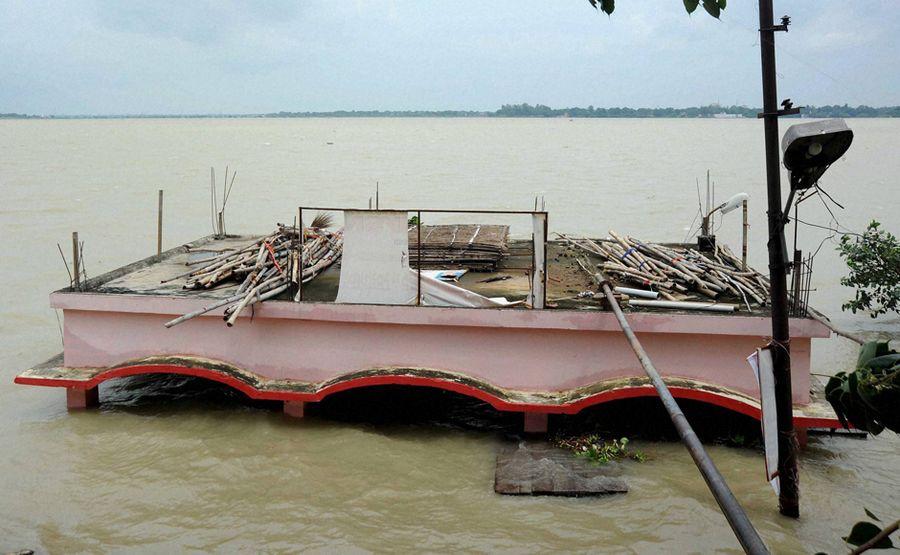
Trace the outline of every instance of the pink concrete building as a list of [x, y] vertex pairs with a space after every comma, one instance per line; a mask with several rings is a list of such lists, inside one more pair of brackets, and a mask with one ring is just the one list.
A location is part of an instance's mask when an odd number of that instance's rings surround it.
[[[286, 413], [302, 417], [305, 403], [320, 401], [328, 395], [354, 388], [390, 384], [439, 388], [475, 397], [502, 411], [522, 412], [528, 429], [542, 430], [548, 414], [574, 414], [589, 406], [613, 400], [656, 395], [611, 313], [598, 307], [568, 308], [543, 302], [554, 290], [554, 243], [546, 241], [546, 232], [535, 234], [536, 269], [524, 282], [530, 306], [476, 308], [333, 302], [335, 279], [344, 279], [337, 268], [308, 285], [304, 302], [271, 299], [242, 314], [234, 327], [224, 327], [221, 308], [168, 329], [162, 324], [231, 294], [232, 288], [198, 293], [182, 290], [177, 280], [161, 285], [160, 280], [179, 275], [197, 247], [212, 240], [207, 238], [92, 279], [80, 292], [69, 288], [52, 293], [49, 304], [64, 313], [64, 354], [18, 375], [15, 383], [66, 388], [69, 407], [84, 407], [98, 403], [97, 385], [112, 378], [150, 373], [174, 373], [197, 376], [227, 384], [252, 398], [284, 401]], [[767, 343], [771, 323], [765, 313], [751, 312], [726, 314], [636, 310], [627, 314], [630, 323], [676, 398], [699, 400], [759, 419], [759, 388], [746, 356]], [[810, 380], [811, 339], [828, 337], [831, 331], [818, 321], [791, 319], [794, 418], [797, 428], [840, 426], [829, 406], [815, 393], [819, 386]], [[215, 244], [219, 247], [247, 242], [248, 237], [232, 237]], [[545, 219], [534, 227], [546, 229]]]

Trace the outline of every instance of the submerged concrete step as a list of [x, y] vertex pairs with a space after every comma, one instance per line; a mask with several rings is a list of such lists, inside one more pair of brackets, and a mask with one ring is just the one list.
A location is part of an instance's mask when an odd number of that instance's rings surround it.
[[501, 451], [497, 456], [494, 488], [496, 493], [510, 495], [549, 495], [574, 497], [620, 493], [625, 493], [629, 490], [626, 482], [621, 478], [609, 475], [614, 471], [612, 465], [600, 465], [579, 457], [544, 442], [522, 441], [518, 446]]

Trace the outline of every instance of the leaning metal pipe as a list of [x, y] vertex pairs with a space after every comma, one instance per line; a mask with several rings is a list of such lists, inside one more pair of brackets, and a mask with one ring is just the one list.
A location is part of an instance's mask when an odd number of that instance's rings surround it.
[[595, 274], [594, 278], [602, 288], [609, 303], [631, 347], [637, 356], [645, 372], [653, 384], [675, 427], [735, 534], [746, 553], [757, 554], [765, 554], [769, 552], [740, 504], [704, 448], [674, 398], [632, 330], [614, 296], [607, 279], [601, 274]]

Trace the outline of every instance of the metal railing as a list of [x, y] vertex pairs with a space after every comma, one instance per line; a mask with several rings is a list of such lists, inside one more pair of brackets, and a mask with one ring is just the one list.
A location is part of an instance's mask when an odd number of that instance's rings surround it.
[[[531, 308], [545, 308], [547, 303], [547, 258], [548, 214], [547, 210], [502, 210], [480, 209], [446, 209], [396, 208], [386, 209], [309, 206], [298, 206], [298, 229], [303, 230], [303, 211], [335, 212], [375, 210], [382, 212], [400, 212], [408, 214], [415, 213], [417, 231], [416, 252], [417, 286], [416, 305], [421, 306], [422, 294], [421, 274], [422, 270], [422, 249], [421, 230], [423, 213], [462, 214], [519, 215], [528, 215], [534, 218], [539, 217], [542, 222], [541, 241], [532, 233], [532, 253], [530, 266], [526, 267], [504, 266], [503, 269], [509, 271], [524, 271], [529, 281], [529, 296], [532, 300]], [[539, 298], [535, 293], [535, 282], [534, 277], [537, 272], [541, 275]], [[298, 290], [295, 298], [299, 301], [303, 302], [302, 280], [298, 285]], [[301, 247], [301, 267], [305, 266], [305, 252]], [[302, 236], [300, 240], [301, 246], [303, 241]]]

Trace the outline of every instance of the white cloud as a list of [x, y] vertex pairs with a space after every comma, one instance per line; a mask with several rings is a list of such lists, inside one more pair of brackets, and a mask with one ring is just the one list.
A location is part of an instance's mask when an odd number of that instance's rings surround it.
[[[0, 14], [0, 71], [5, 76], [0, 92], [0, 111], [39, 113], [176, 113], [346, 109], [461, 108], [492, 109], [506, 102], [540, 102], [552, 105], [639, 106], [693, 105], [714, 102], [759, 105], [758, 15], [752, 4], [732, 2], [719, 22], [700, 12], [688, 17], [679, 0], [621, 1], [612, 17], [597, 13], [584, 1], [559, 3], [534, 0], [510, 3], [367, 0], [348, 2], [257, 2], [242, 0], [188, 2], [135, 0], [128, 2], [105, 0], [64, 2], [7, 0]], [[789, 34], [779, 34], [780, 92], [806, 104], [841, 103], [900, 104], [900, 77], [893, 67], [900, 58], [900, 46], [887, 39], [898, 34], [900, 17], [893, 1], [857, 3], [827, 0], [791, 5], [794, 24]]]

